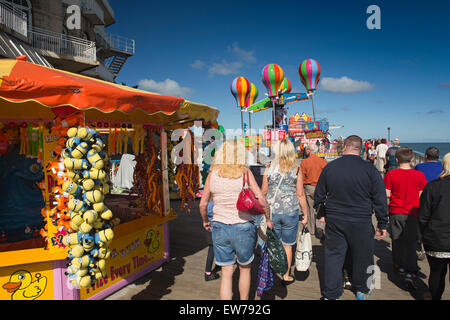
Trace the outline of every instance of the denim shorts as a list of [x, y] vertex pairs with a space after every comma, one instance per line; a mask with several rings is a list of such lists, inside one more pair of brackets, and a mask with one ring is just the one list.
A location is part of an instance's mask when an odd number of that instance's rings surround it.
[[243, 265], [248, 265], [254, 260], [254, 246], [256, 238], [256, 233], [255, 226], [253, 222], [229, 225], [218, 222], [212, 222], [212, 231], [213, 245], [216, 263], [219, 266], [226, 266], [233, 265], [236, 261], [236, 256], [238, 264]]
[[293, 212], [288, 214], [272, 214], [272, 220], [274, 224], [273, 230], [277, 236], [282, 242], [283, 244], [288, 245], [292, 245], [296, 244], [298, 231], [299, 221], [299, 209]]

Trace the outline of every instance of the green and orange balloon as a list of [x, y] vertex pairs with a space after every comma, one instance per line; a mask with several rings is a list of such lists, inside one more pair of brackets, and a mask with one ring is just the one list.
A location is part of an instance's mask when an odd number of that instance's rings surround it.
[[279, 65], [275, 64], [268, 64], [262, 71], [262, 79], [261, 77], [262, 82], [266, 88], [268, 93], [269, 97], [274, 97], [278, 96], [278, 93], [284, 79], [284, 73], [282, 69]]

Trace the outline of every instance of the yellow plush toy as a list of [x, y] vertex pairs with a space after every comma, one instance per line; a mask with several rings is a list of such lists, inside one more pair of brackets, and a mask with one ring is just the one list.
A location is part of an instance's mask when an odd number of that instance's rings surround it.
[[95, 203], [93, 204], [93, 208], [97, 213], [101, 213], [105, 211], [106, 207], [104, 203], [102, 202], [98, 202], [100, 203]]
[[104, 196], [101, 192], [97, 190], [92, 190], [94, 191], [89, 191], [84, 193], [83, 196], [84, 202], [91, 204], [103, 202], [104, 198]]
[[90, 169], [90, 165], [88, 161], [86, 159], [82, 159], [66, 158], [63, 162], [66, 169], [71, 170], [86, 170]]
[[81, 214], [85, 212], [86, 211], [86, 207], [84, 202], [71, 196], [70, 198], [69, 196], [68, 208], [73, 211]]
[[112, 219], [113, 218], [113, 214], [111, 210], [109, 209], [108, 209], [103, 212], [102, 212], [100, 216], [101, 216], [101, 218], [108, 221]]
[[104, 170], [100, 170], [93, 168], [91, 170], [87, 170], [83, 172], [83, 177], [87, 179], [102, 180], [106, 177], [106, 173]]
[[81, 178], [82, 176], [78, 171], [68, 170], [67, 171], [67, 177], [74, 182], [78, 182]]
[[90, 163], [93, 169], [94, 168], [99, 170], [102, 169], [104, 166], [104, 162], [98, 153], [95, 149], [92, 149], [88, 151], [86, 155], [87, 159]]
[[84, 179], [82, 183], [83, 189], [86, 191], [90, 191], [95, 187], [95, 183], [94, 180], [90, 179]]
[[78, 159], [82, 159], [86, 154], [88, 152], [89, 146], [87, 142], [82, 142], [74, 149], [72, 149], [71, 154], [73, 158]]
[[72, 195], [79, 195], [82, 193], [82, 189], [79, 185], [74, 182], [69, 180], [64, 183], [62, 187], [63, 191], [64, 191]]
[[73, 211], [71, 211], [70, 214], [71, 221], [70, 225], [71, 227], [74, 231], [78, 231], [80, 227], [84, 221], [83, 218], [80, 213]]
[[69, 251], [69, 259], [76, 258], [81, 258], [84, 254], [85, 253], [84, 248], [80, 245], [76, 245], [72, 247], [71, 248]]

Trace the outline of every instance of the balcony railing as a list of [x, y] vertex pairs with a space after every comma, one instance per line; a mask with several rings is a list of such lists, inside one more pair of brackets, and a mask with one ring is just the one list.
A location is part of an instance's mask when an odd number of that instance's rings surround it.
[[103, 28], [99, 28], [95, 28], [97, 42], [99, 45], [99, 47], [103, 47], [107, 49], [116, 51], [124, 53], [131, 56], [135, 54], [135, 40], [112, 34], [105, 32]]
[[29, 32], [29, 38], [31, 41], [34, 48], [53, 52], [59, 55], [67, 55], [79, 58], [83, 58], [88, 60], [92, 63], [96, 61], [96, 46], [95, 42], [86, 40], [83, 39], [56, 33], [34, 27]]
[[5, 26], [26, 37], [28, 36], [27, 27], [27, 14], [22, 11], [4, 2], [0, 2], [0, 24]]

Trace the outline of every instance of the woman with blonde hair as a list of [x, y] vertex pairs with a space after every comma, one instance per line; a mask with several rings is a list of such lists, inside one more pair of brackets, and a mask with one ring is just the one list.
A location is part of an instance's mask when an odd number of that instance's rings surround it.
[[296, 280], [290, 276], [290, 268], [293, 254], [292, 251], [292, 246], [296, 243], [299, 223], [299, 203], [302, 210], [303, 217], [301, 224], [306, 227], [308, 220], [308, 210], [306, 198], [304, 191], [302, 173], [298, 174], [299, 168], [296, 161], [294, 145], [288, 140], [283, 140], [278, 142], [274, 149], [275, 157], [264, 173], [262, 191], [266, 195], [269, 202], [273, 225], [273, 229], [278, 238], [282, 241], [288, 260], [288, 270], [286, 274], [282, 276], [282, 284], [287, 285], [292, 283]]
[[[220, 300], [232, 300], [232, 279], [236, 260], [240, 269], [239, 282], [240, 300], [248, 300], [250, 287], [251, 273], [251, 264], [254, 258], [254, 247], [256, 239], [256, 232], [253, 215], [237, 210], [236, 205], [239, 195], [243, 187], [244, 176], [248, 176], [248, 185], [258, 199], [265, 210], [265, 214], [268, 221], [268, 226], [272, 226], [270, 219], [269, 206], [252, 173], [246, 164], [246, 157], [247, 153], [243, 143], [235, 140], [226, 140], [216, 152], [213, 163], [210, 169], [210, 173], [206, 181], [200, 203], [200, 211], [205, 229], [211, 230], [216, 264], [222, 268], [222, 272], [220, 288]], [[208, 221], [207, 212], [208, 202], [212, 198], [214, 205], [212, 222]]]
[[430, 267], [429, 286], [431, 297], [425, 297], [426, 299], [441, 300], [445, 287], [447, 271], [450, 265], [450, 153], [444, 156], [442, 163], [443, 170], [438, 179], [427, 184], [420, 198], [418, 217], [421, 236], [427, 259]]

